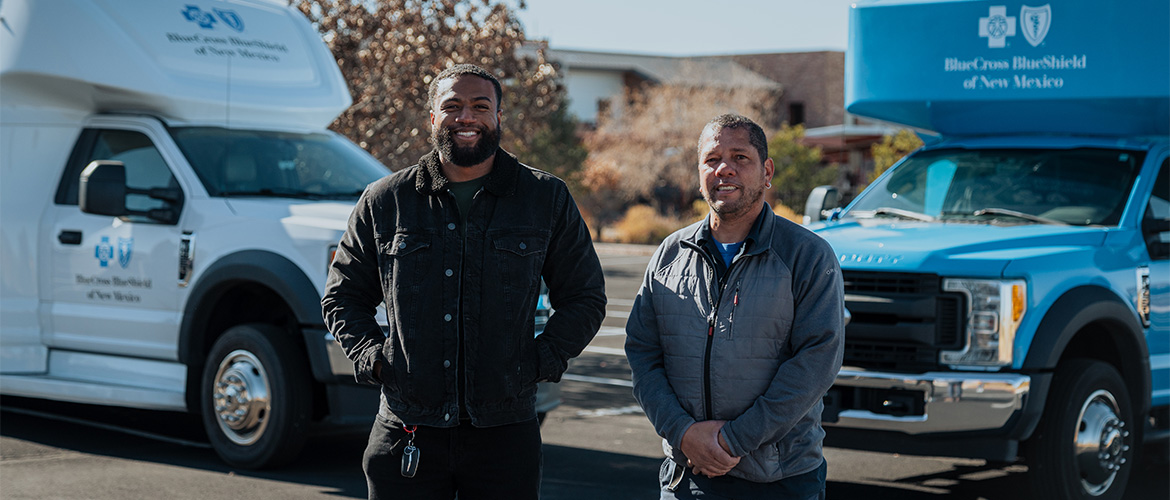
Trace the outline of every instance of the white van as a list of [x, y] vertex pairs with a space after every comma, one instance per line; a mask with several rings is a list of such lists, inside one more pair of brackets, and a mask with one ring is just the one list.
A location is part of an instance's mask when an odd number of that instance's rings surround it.
[[324, 128], [351, 103], [347, 87], [326, 45], [302, 15], [283, 3], [255, 0], [7, 0], [0, 4], [0, 270], [0, 394], [104, 405], [200, 412], [213, 447], [228, 464], [251, 468], [275, 465], [294, 459], [310, 428], [371, 421], [377, 405], [377, 390], [355, 385], [351, 365], [324, 327], [319, 304], [331, 256], [359, 193], [390, 171], [351, 142]]

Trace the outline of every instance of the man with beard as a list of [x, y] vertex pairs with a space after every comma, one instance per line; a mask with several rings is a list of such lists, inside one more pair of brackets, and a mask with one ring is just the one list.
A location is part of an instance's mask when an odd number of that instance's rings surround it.
[[[371, 499], [538, 499], [540, 483], [541, 443], [534, 403], [537, 381], [559, 381], [569, 359], [579, 354], [596, 333], [605, 314], [604, 277], [589, 234], [565, 183], [549, 174], [524, 165], [499, 147], [502, 89], [496, 77], [477, 66], [458, 65], [443, 71], [430, 83], [431, 137], [435, 148], [415, 165], [371, 184], [361, 196], [338, 247], [322, 302], [326, 324], [354, 364], [357, 381], [381, 386], [381, 403], [363, 459]], [[534, 338], [534, 318], [542, 277], [547, 284], [553, 312], [540, 336]], [[388, 313], [388, 333], [378, 325], [374, 312], [381, 302]]]
[[634, 395], [661, 437], [668, 456], [660, 471], [662, 499], [824, 499], [826, 464], [822, 454], [821, 399], [832, 384], [841, 364], [843, 351], [844, 306], [841, 273], [833, 251], [824, 240], [800, 226], [774, 214], [762, 198], [775, 170], [762, 128], [743, 116], [721, 115], [705, 125], [698, 144], [700, 190], [710, 207], [709, 217], [667, 237], [652, 257], [627, 324], [626, 352], [633, 373]]

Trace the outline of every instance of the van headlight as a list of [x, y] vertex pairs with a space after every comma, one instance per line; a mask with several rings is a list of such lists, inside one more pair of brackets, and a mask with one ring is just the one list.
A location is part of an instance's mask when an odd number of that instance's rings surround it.
[[944, 279], [943, 291], [963, 293], [967, 298], [966, 322], [964, 326], [966, 341], [963, 349], [958, 351], [941, 351], [940, 363], [954, 367], [992, 369], [1012, 364], [1014, 338], [1026, 309], [1026, 282], [1020, 280]]

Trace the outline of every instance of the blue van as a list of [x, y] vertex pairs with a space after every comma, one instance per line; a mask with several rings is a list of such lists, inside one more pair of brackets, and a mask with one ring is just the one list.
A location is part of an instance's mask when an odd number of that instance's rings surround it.
[[1165, 35], [1170, 2], [1141, 0], [1120, 4], [1054, 3], [1037, 7], [1004, 1], [876, 2], [854, 4], [846, 63], [846, 107], [850, 113], [919, 129], [928, 143], [884, 173], [843, 209], [825, 205], [836, 193], [819, 187], [809, 199], [810, 228], [829, 241], [839, 256], [851, 320], [847, 327], [844, 366], [826, 400], [827, 446], [910, 454], [981, 458], [996, 462], [1025, 461], [1036, 499], [1121, 498], [1143, 441], [1167, 438], [1170, 418], [1170, 147], [1170, 46]]

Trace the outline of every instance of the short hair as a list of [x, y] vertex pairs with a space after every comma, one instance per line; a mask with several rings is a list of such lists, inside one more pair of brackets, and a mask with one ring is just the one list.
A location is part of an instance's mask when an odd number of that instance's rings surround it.
[[473, 75], [484, 79], [492, 83], [495, 89], [497, 108], [498, 111], [501, 105], [502, 95], [502, 86], [498, 79], [488, 71], [478, 66], [470, 64], [457, 64], [446, 69], [439, 73], [430, 83], [428, 87], [428, 107], [433, 108], [439, 82], [448, 79], [455, 78], [466, 75]]
[[765, 162], [768, 158], [768, 146], [766, 136], [762, 128], [749, 118], [735, 114], [723, 114], [708, 122], [701, 133], [697, 150], [701, 155], [702, 139], [708, 132], [714, 133], [726, 129], [744, 129], [748, 132], [750, 144], [756, 149], [759, 154], [761, 163]]

